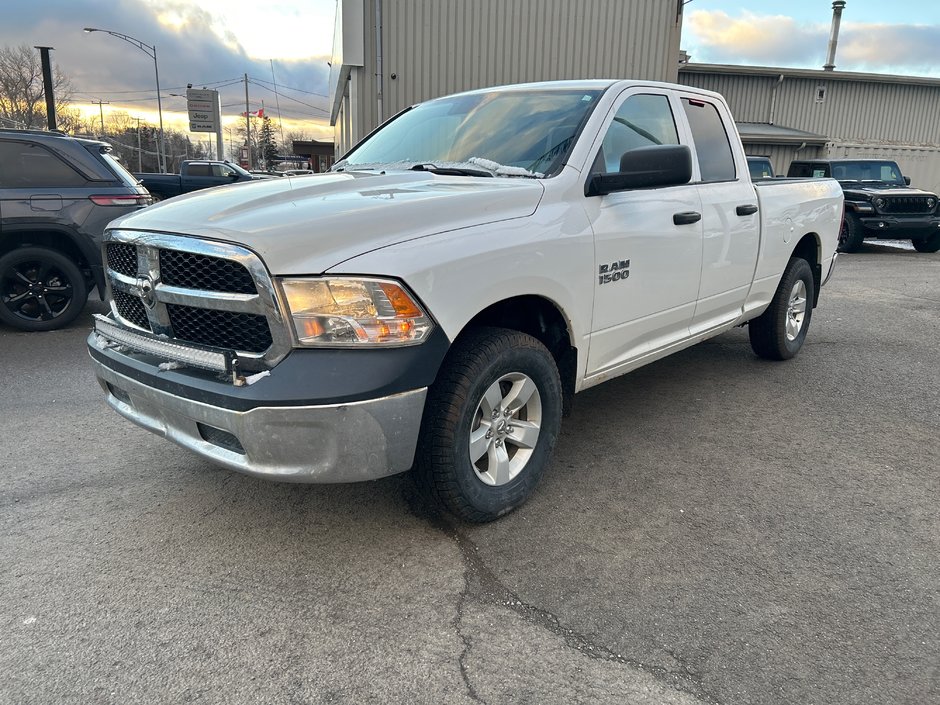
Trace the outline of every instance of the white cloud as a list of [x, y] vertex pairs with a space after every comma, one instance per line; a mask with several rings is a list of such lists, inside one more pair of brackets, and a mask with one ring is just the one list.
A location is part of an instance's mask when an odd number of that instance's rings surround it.
[[[820, 68], [825, 61], [828, 46], [829, 24], [801, 23], [786, 15], [763, 15], [745, 11], [733, 17], [724, 11], [699, 10], [687, 14], [683, 30], [683, 45], [690, 53], [694, 62], [709, 63], [747, 64]], [[911, 73], [935, 76], [940, 75], [940, 27], [910, 24], [864, 24], [843, 21], [836, 58], [837, 69], [891, 73]]]

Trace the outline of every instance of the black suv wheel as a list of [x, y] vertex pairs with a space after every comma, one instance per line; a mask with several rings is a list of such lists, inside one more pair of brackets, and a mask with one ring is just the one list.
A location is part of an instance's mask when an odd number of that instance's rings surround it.
[[88, 292], [84, 277], [76, 265], [66, 257], [56, 251], [37, 247], [24, 247], [12, 251], [0, 257], [0, 320], [7, 324], [25, 331], [47, 331], [65, 326], [79, 315], [87, 299]]

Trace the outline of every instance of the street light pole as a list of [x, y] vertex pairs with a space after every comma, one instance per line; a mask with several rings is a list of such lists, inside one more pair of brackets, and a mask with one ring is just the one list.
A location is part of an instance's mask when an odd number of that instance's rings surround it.
[[158, 107], [159, 121], [159, 136], [160, 138], [159, 153], [160, 168], [162, 173], [166, 173], [166, 152], [162, 111], [162, 102], [160, 92], [159, 75], [157, 59], [157, 53], [155, 45], [149, 45], [140, 40], [125, 34], [119, 32], [97, 28], [85, 27], [83, 31], [87, 33], [96, 32], [102, 32], [114, 36], [127, 42], [136, 47], [152, 58], [154, 62]]

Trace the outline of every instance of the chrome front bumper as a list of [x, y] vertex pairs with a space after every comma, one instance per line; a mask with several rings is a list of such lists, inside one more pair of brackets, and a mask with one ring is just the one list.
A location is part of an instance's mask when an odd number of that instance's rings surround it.
[[127, 419], [192, 451], [214, 463], [239, 472], [282, 481], [306, 483], [332, 483], [370, 480], [408, 470], [413, 462], [427, 388], [364, 401], [320, 406], [261, 406], [245, 411], [236, 411], [183, 398], [138, 382], [109, 368], [92, 358], [98, 380], [107, 395], [108, 404]]

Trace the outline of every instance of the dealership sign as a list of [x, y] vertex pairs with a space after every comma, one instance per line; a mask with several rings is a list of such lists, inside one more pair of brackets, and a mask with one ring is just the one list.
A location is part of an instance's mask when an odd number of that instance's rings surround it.
[[201, 89], [187, 89], [186, 95], [190, 127], [190, 132], [210, 132], [219, 133], [221, 125], [221, 110], [219, 92], [215, 90]]

